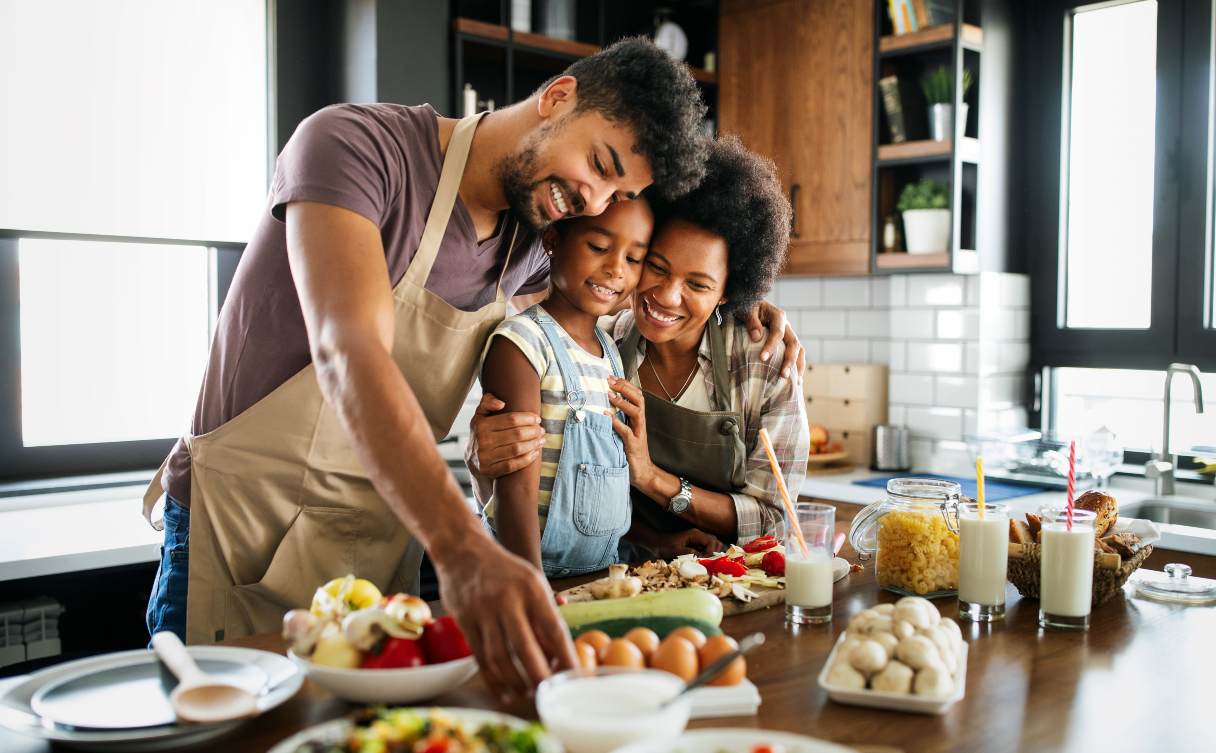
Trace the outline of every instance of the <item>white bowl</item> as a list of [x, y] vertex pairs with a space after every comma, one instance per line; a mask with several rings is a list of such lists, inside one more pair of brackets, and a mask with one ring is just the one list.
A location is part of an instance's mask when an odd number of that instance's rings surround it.
[[767, 745], [774, 749], [783, 749], [788, 753], [852, 753], [854, 749], [826, 741], [790, 733], [758, 729], [710, 728], [686, 732], [674, 740], [641, 742], [618, 749], [613, 753], [669, 753], [674, 750], [683, 753], [750, 753], [759, 745]]
[[633, 670], [611, 667], [604, 667], [593, 670], [578, 669], [559, 673], [542, 682], [537, 690], [536, 708], [546, 730], [561, 742], [569, 753], [607, 753], [624, 745], [643, 740], [672, 740], [684, 731], [690, 715], [691, 703], [687, 695], [660, 710], [658, 704], [683, 690], [684, 682], [672, 674], [655, 670]]
[[829, 669], [834, 663], [841, 646], [847, 637], [846, 633], [842, 632], [824, 664], [818, 677], [818, 685], [827, 692], [830, 698], [838, 703], [914, 713], [942, 715], [965, 696], [966, 671], [969, 647], [965, 641], [954, 675], [954, 690], [949, 696], [942, 698], [874, 690], [870, 689], [856, 690], [833, 685], [827, 681]]
[[431, 699], [459, 686], [476, 674], [478, 668], [474, 657], [470, 656], [443, 663], [410, 668], [386, 669], [348, 669], [317, 665], [289, 650], [288, 655], [314, 682], [342, 699], [360, 703], [406, 704]]

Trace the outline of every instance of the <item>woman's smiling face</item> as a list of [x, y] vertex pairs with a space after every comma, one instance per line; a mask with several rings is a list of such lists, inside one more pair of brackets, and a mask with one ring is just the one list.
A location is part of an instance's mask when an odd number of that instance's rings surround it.
[[644, 264], [634, 300], [635, 321], [641, 335], [651, 343], [662, 343], [681, 340], [699, 343], [705, 326], [716, 306], [723, 303], [728, 269], [728, 251], [725, 239], [685, 220], [673, 218], [657, 228]]

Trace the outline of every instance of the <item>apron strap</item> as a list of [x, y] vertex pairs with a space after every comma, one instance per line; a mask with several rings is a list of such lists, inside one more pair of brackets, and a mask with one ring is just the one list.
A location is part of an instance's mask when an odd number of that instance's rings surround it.
[[713, 401], [715, 411], [726, 412], [731, 410], [730, 401], [729, 360], [725, 342], [725, 333], [722, 327], [711, 317], [707, 324], [707, 332], [709, 340], [714, 390]]
[[637, 354], [641, 337], [635, 323], [620, 345], [620, 354], [623, 362], [625, 378], [631, 380], [638, 374]]
[[456, 125], [444, 156], [441, 175], [417, 252], [408, 267], [403, 282], [407, 280], [419, 287], [425, 287], [447, 228], [448, 222], [455, 202], [476, 127], [486, 113], [482, 112], [462, 119]]
[[500, 303], [504, 303], [506, 299], [503, 290], [503, 284], [515, 245], [519, 228], [519, 221], [515, 219], [511, 219], [514, 225], [506, 256], [496, 284], [496, 302]]
[[587, 398], [581, 387], [581, 377], [564, 345], [555, 320], [538, 304], [528, 309], [528, 316], [540, 326], [553, 351], [566, 392], [566, 400], [569, 407], [575, 411], [581, 410], [585, 407]]
[[146, 490], [143, 497], [143, 515], [152, 528], [159, 531], [163, 530], [164, 525], [163, 518], [153, 521], [152, 512], [157, 502], [165, 492], [163, 485], [163, 474], [169, 460], [167, 456], [158, 469]]

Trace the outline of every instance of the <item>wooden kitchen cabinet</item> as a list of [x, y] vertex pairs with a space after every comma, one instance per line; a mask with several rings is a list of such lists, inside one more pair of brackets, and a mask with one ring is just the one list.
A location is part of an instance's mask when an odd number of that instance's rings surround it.
[[787, 274], [862, 274], [869, 273], [871, 240], [872, 87], [874, 18], [871, 7], [855, 0], [723, 0], [719, 32], [719, 131], [738, 134], [748, 147], [773, 159], [795, 207]]

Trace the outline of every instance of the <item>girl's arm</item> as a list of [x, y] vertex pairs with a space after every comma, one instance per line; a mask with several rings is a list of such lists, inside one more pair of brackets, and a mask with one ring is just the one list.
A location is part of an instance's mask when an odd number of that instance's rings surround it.
[[[506, 549], [532, 563], [539, 571], [541, 567], [540, 538], [538, 516], [538, 497], [541, 457], [539, 453], [533, 461], [520, 469], [494, 480], [496, 503], [495, 526], [499, 540]], [[534, 367], [515, 344], [503, 337], [494, 337], [484, 361], [481, 381], [484, 390], [498, 396], [505, 404], [502, 412], [524, 411], [538, 415], [540, 411], [540, 379]]]

